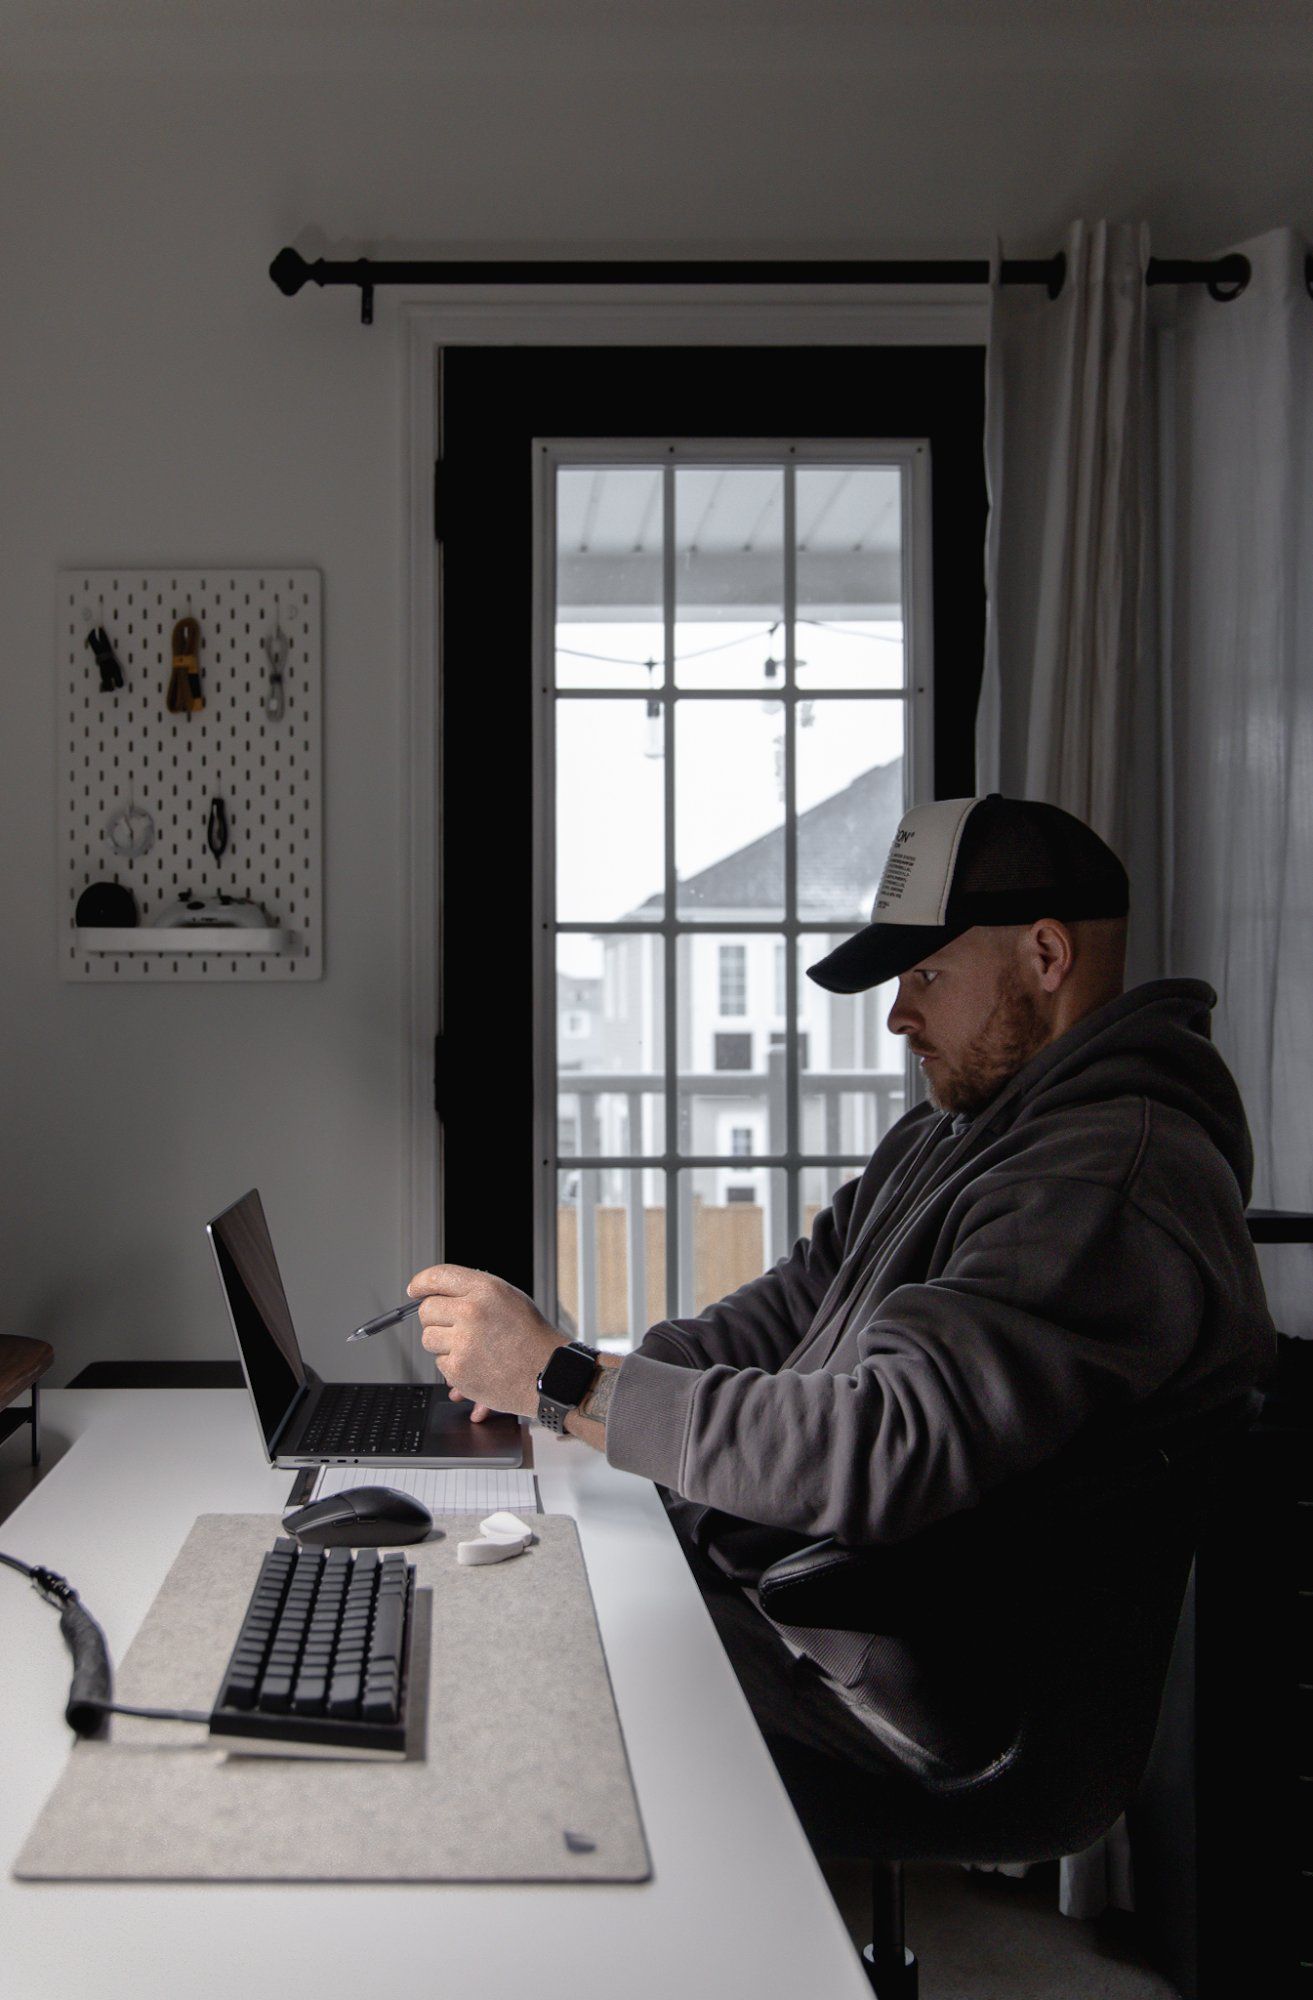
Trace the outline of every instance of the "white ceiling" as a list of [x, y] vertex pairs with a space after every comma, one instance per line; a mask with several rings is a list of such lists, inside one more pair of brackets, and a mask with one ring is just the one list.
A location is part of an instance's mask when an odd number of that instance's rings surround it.
[[[772, 467], [681, 467], [676, 480], [676, 549], [707, 555], [767, 552], [781, 548], [783, 528], [783, 485], [781, 471]], [[557, 539], [560, 552], [573, 556], [659, 554], [661, 543], [660, 471], [649, 467], [601, 467], [563, 470], [557, 485]], [[859, 554], [896, 551], [900, 543], [899, 474], [894, 467], [798, 467], [797, 482], [797, 541], [800, 552]]]

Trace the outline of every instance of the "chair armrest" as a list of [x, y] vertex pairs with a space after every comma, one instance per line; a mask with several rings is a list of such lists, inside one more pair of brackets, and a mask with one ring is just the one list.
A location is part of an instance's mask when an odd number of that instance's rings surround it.
[[981, 1553], [974, 1535], [968, 1536], [954, 1523], [952, 1532], [929, 1529], [908, 1542], [847, 1549], [829, 1537], [783, 1557], [762, 1572], [756, 1588], [762, 1609], [779, 1624], [893, 1636], [957, 1617], [982, 1588]]

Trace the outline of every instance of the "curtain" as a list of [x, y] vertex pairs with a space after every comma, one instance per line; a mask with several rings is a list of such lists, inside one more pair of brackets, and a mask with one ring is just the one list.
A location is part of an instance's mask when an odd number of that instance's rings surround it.
[[[1154, 538], [1152, 412], [1147, 369], [1147, 224], [1075, 221], [1065, 238], [1066, 273], [1056, 302], [1040, 287], [1001, 287], [999, 248], [992, 259], [986, 377], [985, 463], [989, 505], [986, 541], [986, 654], [977, 733], [978, 789], [1049, 801], [1085, 819], [1125, 859], [1135, 887], [1160, 876], [1153, 840], [1162, 816], [1137, 804], [1146, 775], [1152, 788], [1161, 749], [1151, 590]], [[1059, 1908], [1080, 1918], [1132, 1904], [1129, 1840], [1123, 1819], [1105, 1837], [1060, 1864]], [[1144, 900], [1147, 922], [1134, 895], [1128, 972], [1152, 977], [1160, 944], [1160, 898], [1155, 891]]]
[[[1166, 972], [1205, 976], [1219, 992], [1213, 1035], [1240, 1086], [1255, 1142], [1255, 1206], [1313, 1210], [1313, 1162], [1309, 1094], [1313, 1079], [1313, 303], [1305, 283], [1306, 243], [1281, 227], [1235, 247], [1251, 261], [1253, 279], [1237, 299], [1219, 304], [1201, 287], [1181, 287], [1173, 328], [1162, 333], [1165, 656], [1168, 702]], [[1313, 1334], [1313, 1250], [1284, 1244], [1259, 1251], [1273, 1318], [1289, 1334]]]
[[[1313, 1211], [1313, 1162], [1306, 1097], [1313, 1074], [1313, 307], [1305, 277], [1306, 244], [1286, 227], [1237, 245], [1253, 267], [1248, 288], [1226, 301], [1195, 285], [1160, 294], [1152, 316], [1142, 278], [1150, 250], [1146, 224], [1074, 223], [1066, 236], [1067, 280], [1056, 303], [1037, 288], [999, 288], [997, 252], [991, 274], [985, 453], [988, 489], [986, 658], [979, 719], [978, 788], [1050, 800], [1086, 818], [1125, 858], [1133, 883], [1128, 980], [1175, 974], [1205, 977], [1220, 995], [1212, 1032], [1242, 1091], [1255, 1143], [1254, 1205]], [[1130, 1903], [1131, 1871], [1123, 1822], [1099, 1844], [1062, 1864], [1061, 1908], [1079, 1916]], [[1288, 1333], [1313, 1335], [1310, 1249], [1276, 1245], [1259, 1252], [1274, 1319]]]
[[1000, 248], [992, 259], [986, 378], [985, 466], [989, 503], [986, 543], [987, 614], [985, 664], [978, 723], [978, 790], [1047, 800], [1088, 821], [1126, 861], [1134, 884], [1129, 969], [1134, 979], [1157, 976], [1161, 951], [1159, 816], [1152, 808], [1161, 736], [1151, 580], [1154, 535], [1152, 421], [1146, 361], [1148, 225], [1075, 221], [1067, 231], [1065, 284], [1055, 302], [1042, 287], [999, 285]]

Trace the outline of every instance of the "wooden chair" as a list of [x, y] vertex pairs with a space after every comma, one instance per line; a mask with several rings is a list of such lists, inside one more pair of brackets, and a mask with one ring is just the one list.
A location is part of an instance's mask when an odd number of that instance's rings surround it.
[[[0, 1443], [25, 1423], [31, 1424], [31, 1464], [40, 1464], [40, 1428], [39, 1379], [52, 1367], [54, 1350], [47, 1342], [34, 1338], [0, 1333]], [[30, 1389], [30, 1405], [16, 1409], [8, 1407], [26, 1389]]]

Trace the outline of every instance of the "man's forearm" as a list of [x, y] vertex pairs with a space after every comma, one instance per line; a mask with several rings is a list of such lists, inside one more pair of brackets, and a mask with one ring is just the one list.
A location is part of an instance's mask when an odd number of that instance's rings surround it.
[[599, 1358], [599, 1370], [593, 1383], [577, 1409], [566, 1416], [563, 1426], [568, 1433], [601, 1453], [605, 1451], [606, 1416], [615, 1385], [616, 1373], [625, 1357], [603, 1353]]

